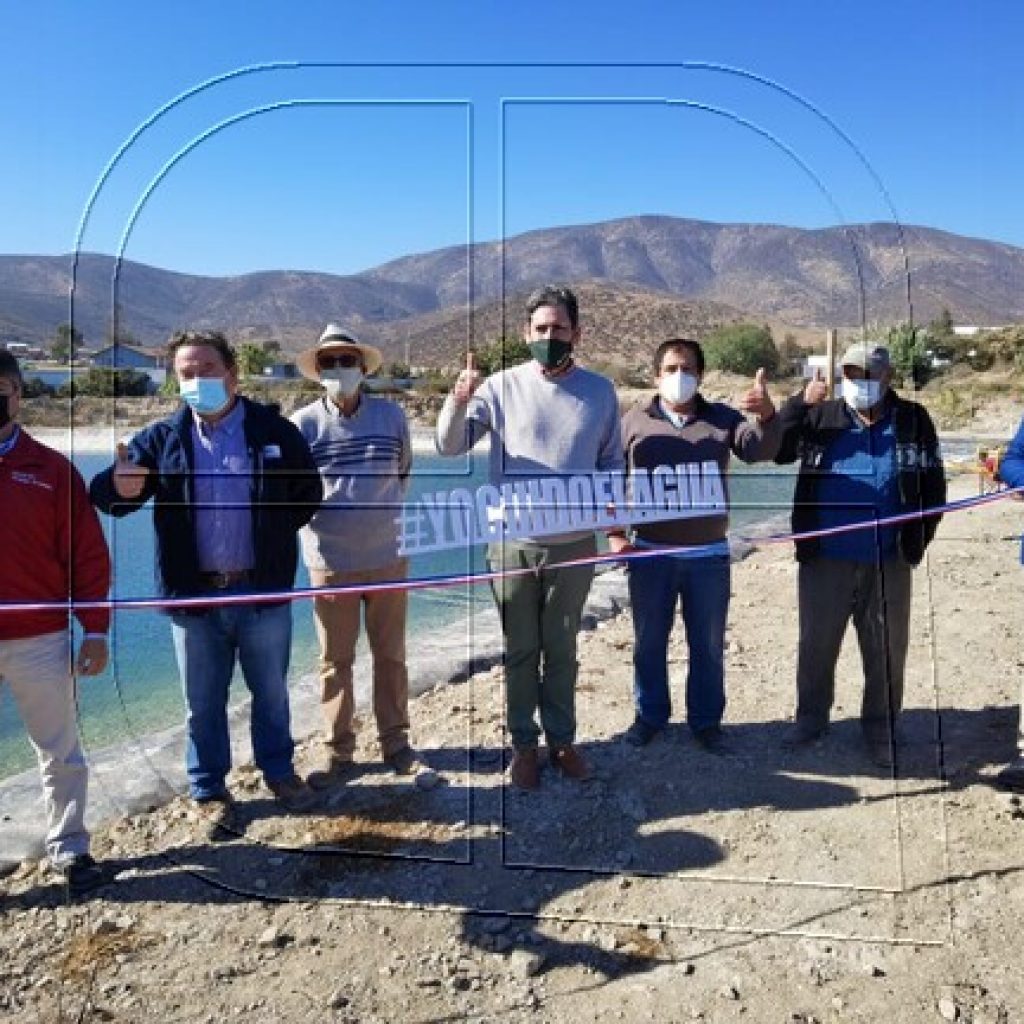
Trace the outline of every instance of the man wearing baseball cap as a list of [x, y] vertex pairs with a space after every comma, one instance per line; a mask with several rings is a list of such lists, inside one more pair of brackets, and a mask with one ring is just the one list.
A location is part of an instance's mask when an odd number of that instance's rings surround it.
[[780, 409], [783, 436], [776, 462], [800, 461], [792, 517], [793, 532], [803, 534], [864, 523], [860, 529], [797, 539], [799, 624], [796, 720], [784, 742], [794, 748], [816, 742], [827, 729], [835, 688], [835, 667], [846, 628], [852, 617], [861, 652], [865, 681], [860, 714], [864, 739], [871, 758], [882, 767], [892, 767], [895, 723], [902, 706], [904, 672], [908, 648], [912, 566], [919, 564], [938, 526], [938, 516], [912, 518], [898, 524], [876, 526], [878, 520], [944, 505], [947, 490], [937, 436], [928, 412], [919, 404], [899, 397], [891, 386], [893, 372], [888, 349], [870, 340], [852, 345], [842, 357], [841, 398], [828, 399], [826, 383], [816, 378]]
[[[353, 333], [332, 322], [322, 333], [317, 344], [296, 357], [300, 373], [323, 386], [325, 395], [294, 413], [292, 419], [309, 444], [324, 484], [324, 503], [300, 535], [303, 555], [313, 587], [346, 587], [405, 579], [408, 561], [398, 556], [395, 520], [405, 499], [411, 462], [411, 448], [406, 414], [396, 402], [362, 393], [362, 381], [381, 367], [381, 351], [358, 341]], [[414, 776], [419, 785], [433, 784], [437, 776], [421, 762], [409, 742], [408, 682], [405, 644], [407, 591], [398, 589], [328, 595], [314, 599], [314, 615], [320, 647], [321, 703], [327, 726], [325, 764], [307, 778], [313, 789], [326, 789], [342, 784], [354, 774], [355, 724], [353, 669], [362, 611], [372, 658], [372, 700], [382, 758], [397, 774]]]

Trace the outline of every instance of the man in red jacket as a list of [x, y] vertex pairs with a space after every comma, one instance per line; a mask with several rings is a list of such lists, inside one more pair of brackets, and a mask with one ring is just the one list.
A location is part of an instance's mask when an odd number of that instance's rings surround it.
[[[74, 675], [93, 676], [103, 672], [108, 660], [107, 637], [110, 615], [106, 609], [76, 611], [85, 636], [72, 666], [68, 613], [58, 605], [70, 599], [85, 602], [105, 599], [110, 584], [110, 561], [107, 546], [81, 476], [64, 456], [32, 439], [16, 422], [23, 389], [21, 370], [13, 354], [0, 349], [0, 504], [5, 542], [0, 560], [0, 683], [9, 686], [35, 750], [42, 775], [48, 824], [46, 848], [50, 863], [73, 891], [84, 891], [109, 880], [109, 873], [89, 855], [89, 836], [84, 823], [88, 771], [77, 729]], [[53, 603], [55, 608], [36, 611], [6, 610], [3, 605]]]

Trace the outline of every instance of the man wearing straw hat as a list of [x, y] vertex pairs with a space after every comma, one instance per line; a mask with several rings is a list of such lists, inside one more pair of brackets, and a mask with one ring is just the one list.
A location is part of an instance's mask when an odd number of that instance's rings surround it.
[[[309, 445], [324, 482], [324, 504], [300, 534], [303, 554], [314, 587], [349, 587], [405, 579], [408, 560], [398, 557], [396, 521], [406, 494], [411, 463], [411, 449], [406, 414], [396, 402], [362, 393], [363, 379], [378, 370], [382, 361], [380, 350], [358, 341], [353, 333], [332, 322], [322, 333], [317, 345], [296, 357], [300, 373], [323, 386], [325, 395], [294, 413], [292, 419]], [[317, 596], [313, 605], [320, 650], [321, 702], [327, 728], [325, 765], [307, 777], [314, 789], [326, 789], [345, 782], [353, 774], [356, 727], [353, 670], [362, 612], [372, 658], [372, 701], [381, 756], [398, 775], [413, 776], [421, 787], [433, 784], [438, 777], [422, 763], [409, 742], [408, 681], [405, 646], [407, 591], [401, 588]]]
[[[792, 525], [796, 534], [813, 534], [797, 541], [799, 626], [796, 719], [785, 740], [786, 747], [801, 747], [815, 742], [826, 732], [835, 689], [835, 667], [847, 625], [852, 617], [862, 656], [865, 681], [860, 714], [863, 737], [870, 757], [882, 767], [892, 767], [896, 720], [902, 708], [904, 673], [908, 649], [912, 568], [920, 563], [937, 528], [939, 516], [915, 517], [895, 525], [875, 526], [875, 521], [944, 505], [946, 498], [945, 477], [935, 428], [924, 406], [898, 396], [892, 388], [892, 367], [888, 350], [876, 342], [853, 344], [842, 357], [842, 398], [828, 400], [824, 381], [813, 380], [780, 409], [783, 436], [776, 462], [801, 462], [794, 498]], [[867, 524], [856, 530], [814, 534], [859, 523]]]

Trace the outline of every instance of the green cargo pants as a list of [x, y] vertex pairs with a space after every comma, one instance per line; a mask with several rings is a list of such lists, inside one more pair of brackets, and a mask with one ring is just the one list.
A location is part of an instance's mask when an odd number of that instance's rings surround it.
[[[577, 638], [582, 612], [594, 573], [593, 565], [557, 569], [558, 564], [594, 555], [597, 547], [592, 534], [582, 540], [550, 545], [510, 542], [490, 545], [487, 558], [493, 571], [532, 568], [533, 572], [492, 581], [492, 588], [501, 618], [505, 642], [505, 665], [507, 725], [515, 748], [536, 747], [542, 727], [548, 746], [561, 746], [575, 742], [575, 685], [577, 673]], [[541, 728], [536, 723], [536, 712], [539, 705]]]

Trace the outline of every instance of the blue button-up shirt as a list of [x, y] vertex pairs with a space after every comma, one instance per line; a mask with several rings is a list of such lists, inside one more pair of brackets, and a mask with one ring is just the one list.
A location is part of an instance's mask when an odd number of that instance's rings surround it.
[[193, 443], [197, 550], [201, 570], [219, 572], [251, 571], [254, 563], [252, 545], [252, 460], [247, 448], [244, 427], [244, 406], [237, 402], [229, 414], [212, 425], [197, 416], [193, 416], [192, 437]]

